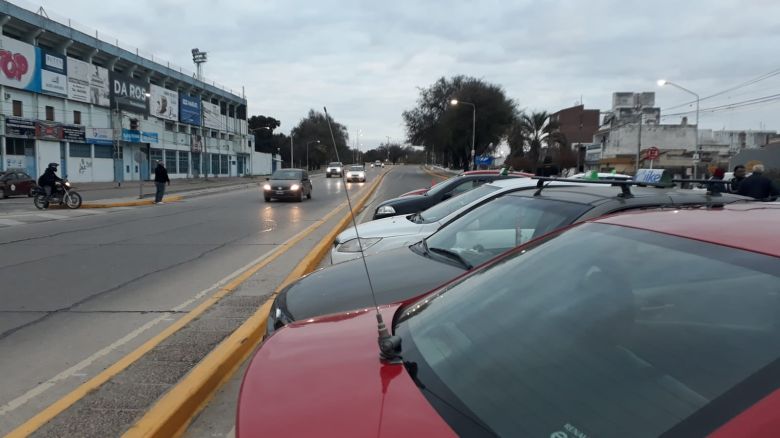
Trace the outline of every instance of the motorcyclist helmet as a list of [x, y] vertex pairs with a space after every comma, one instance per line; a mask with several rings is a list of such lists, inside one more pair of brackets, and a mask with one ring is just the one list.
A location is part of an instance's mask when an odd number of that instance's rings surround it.
[[51, 169], [56, 172], [59, 165], [58, 163], [49, 163], [48, 165], [48, 169]]

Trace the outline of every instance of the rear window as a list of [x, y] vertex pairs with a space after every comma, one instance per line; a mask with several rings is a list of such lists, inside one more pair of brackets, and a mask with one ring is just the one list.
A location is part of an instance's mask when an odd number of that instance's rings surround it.
[[338, 162], [333, 162], [329, 163], [329, 166], [332, 167], [338, 167], [342, 165], [342, 163]]
[[[404, 338], [404, 359], [418, 364], [420, 383], [451, 406], [461, 406], [499, 436], [571, 436], [604, 437], [656, 437], [670, 430], [684, 436], [705, 436], [719, 425], [701, 423], [702, 418], [725, 422], [734, 406], [746, 408], [775, 389], [763, 373], [769, 372], [780, 356], [780, 259], [726, 247], [642, 230], [591, 223], [574, 229], [531, 250], [525, 255], [517, 254], [452, 286], [449, 290], [409, 307], [396, 331]], [[440, 410], [446, 419], [452, 411]], [[429, 397], [433, 405], [442, 403]]]
[[301, 179], [302, 173], [301, 171], [291, 170], [277, 170], [272, 174], [271, 179], [278, 180], [297, 180]]
[[353, 171], [363, 171], [364, 169], [364, 167], [359, 165], [352, 165], [354, 166], [350, 166], [350, 170]]

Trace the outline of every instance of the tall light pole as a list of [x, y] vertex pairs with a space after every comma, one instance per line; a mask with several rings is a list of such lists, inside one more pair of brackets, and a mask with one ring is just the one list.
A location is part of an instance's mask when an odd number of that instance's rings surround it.
[[669, 85], [679, 89], [692, 95], [696, 98], [696, 112], [695, 149], [694, 172], [693, 179], [697, 179], [698, 167], [698, 160], [700, 159], [699, 140], [698, 132], [699, 124], [699, 108], [700, 98], [698, 94], [690, 90], [672, 82], [662, 79], [657, 81], [658, 86], [662, 86]]
[[638, 144], [637, 148], [636, 157], [635, 172], [639, 172], [638, 171], [640, 167], [641, 143], [642, 126], [643, 118], [643, 107], [641, 103], [636, 103], [635, 109], [638, 114]]
[[290, 151], [291, 157], [290, 168], [292, 168], [294, 167], [293, 154], [293, 135], [291, 131], [290, 138]]
[[320, 142], [319, 140], [315, 140], [313, 141], [307, 142], [306, 147], [306, 168], [308, 172], [310, 170], [309, 163], [309, 146], [312, 144], [319, 144]]
[[471, 156], [472, 170], [476, 167], [475, 164], [475, 136], [476, 114], [476, 108], [475, 104], [469, 102], [461, 101], [457, 99], [452, 99], [450, 102], [451, 105], [456, 106], [459, 104], [464, 104], [469, 105], [473, 108], [472, 129]]

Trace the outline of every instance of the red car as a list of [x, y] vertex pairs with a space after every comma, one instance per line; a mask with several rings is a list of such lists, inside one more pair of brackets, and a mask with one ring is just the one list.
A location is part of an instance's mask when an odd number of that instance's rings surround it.
[[[461, 175], [498, 175], [500, 172], [500, 170], [477, 170], [475, 171], [469, 171], [461, 173]], [[433, 187], [428, 187], [414, 190], [407, 192], [399, 196], [400, 197], [415, 195], [421, 195], [425, 193]], [[535, 175], [523, 172], [510, 172], [511, 175], [515, 175], [519, 177], [530, 177]]]
[[31, 196], [31, 191], [36, 185], [36, 181], [23, 170], [15, 170], [12, 169], [0, 172], [0, 196], [7, 198], [11, 196]]
[[780, 235], [774, 231], [780, 221], [780, 206], [747, 202], [719, 208], [665, 209], [616, 215], [586, 222], [528, 243], [415, 300], [379, 308], [393, 335], [380, 360], [376, 315], [372, 308], [293, 323], [270, 336], [255, 354], [244, 376], [237, 412], [237, 436], [430, 437], [456, 436], [623, 437], [665, 436], [772, 437], [780, 428]]

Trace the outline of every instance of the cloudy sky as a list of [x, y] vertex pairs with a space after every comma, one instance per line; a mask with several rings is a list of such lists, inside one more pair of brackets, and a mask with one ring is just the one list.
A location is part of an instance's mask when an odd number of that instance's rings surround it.
[[[780, 68], [780, 3], [776, 0], [636, 1], [614, 0], [411, 1], [253, 0], [38, 0], [50, 15], [61, 15], [173, 63], [193, 69], [190, 51], [194, 46], [209, 53], [205, 76], [234, 89], [245, 87], [251, 115], [262, 114], [280, 118], [283, 131], [289, 131], [309, 109], [327, 107], [335, 119], [349, 126], [352, 138], [359, 129], [364, 150], [389, 137], [399, 142], [405, 135], [400, 112], [414, 106], [419, 87], [431, 85], [438, 77], [465, 74], [501, 85], [521, 109], [555, 111], [583, 100], [587, 107], [609, 110], [613, 91], [656, 91], [656, 105], [669, 115], [693, 109], [693, 105], [672, 108], [692, 98], [671, 87], [658, 88], [656, 80], [663, 77], [708, 97]], [[762, 81], [701, 101], [701, 109], [724, 107], [716, 112], [704, 111], [701, 117], [702, 129], [780, 129], [780, 100], [734, 108], [726, 106], [766, 96], [780, 95], [780, 73]], [[665, 123], [679, 123], [679, 116], [664, 118]]]

